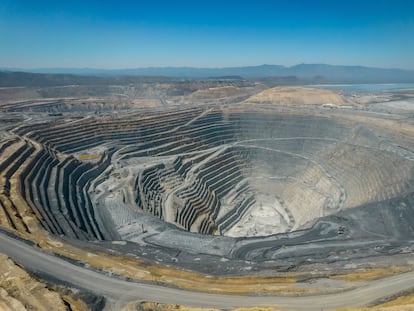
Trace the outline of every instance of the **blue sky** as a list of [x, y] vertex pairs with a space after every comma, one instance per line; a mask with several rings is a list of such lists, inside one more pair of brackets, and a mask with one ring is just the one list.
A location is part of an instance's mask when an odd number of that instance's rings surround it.
[[312, 1], [266, 1], [262, 0], [246, 1], [221, 0], [165, 1], [150, 0], [144, 1], [85, 1], [72, 0], [36, 1], [0, 0], [0, 67], [38, 68], [51, 67], [125, 68], [159, 66], [180, 66], [215, 67], [269, 64], [293, 65], [300, 63], [321, 63], [414, 69], [414, 1], [382, 0]]

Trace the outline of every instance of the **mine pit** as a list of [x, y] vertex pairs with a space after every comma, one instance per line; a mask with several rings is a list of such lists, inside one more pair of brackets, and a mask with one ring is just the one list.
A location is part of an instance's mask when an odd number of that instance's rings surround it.
[[[34, 235], [41, 229], [66, 243], [78, 245], [89, 252], [116, 252], [214, 274], [235, 273], [272, 268], [276, 271], [312, 268], [313, 265], [346, 266], [346, 262], [360, 260], [364, 265], [367, 257], [377, 258], [412, 247], [408, 244], [414, 235], [411, 224], [414, 220], [413, 201], [414, 152], [412, 146], [412, 125], [403, 122], [405, 115], [385, 115], [380, 104], [365, 104], [332, 92], [299, 87], [270, 89], [260, 93], [250, 88], [241, 95], [230, 93], [243, 102], [223, 104], [221, 88], [218, 103], [134, 108], [124, 101], [115, 114], [115, 99], [109, 100], [105, 111], [93, 105], [106, 99], [75, 99], [25, 101], [4, 106], [4, 114], [22, 115], [17, 123], [6, 123], [0, 146], [2, 191], [0, 195], [1, 226], [23, 234]], [[336, 107], [325, 108], [328, 103], [334, 103]], [[246, 100], [248, 92], [256, 93]], [[51, 111], [59, 115], [48, 116]]]
[[[249, 108], [244, 111], [227, 109], [206, 109], [195, 108], [169, 111], [155, 115], [150, 113], [119, 117], [97, 117], [71, 122], [50, 122], [19, 127], [14, 131], [16, 138], [2, 142], [2, 152], [10, 156], [2, 164], [3, 177], [8, 178], [20, 169], [20, 183], [22, 196], [43, 227], [54, 234], [85, 240], [134, 239], [150, 229], [143, 223], [133, 226], [142, 215], [151, 215], [182, 230], [207, 235], [235, 237], [261, 237], [311, 228], [318, 219], [366, 204], [395, 198], [410, 191], [413, 166], [410, 156], [393, 149], [366, 125], [355, 126], [352, 122], [323, 116], [276, 112], [264, 113]], [[5, 206], [4, 210], [12, 227], [25, 226], [23, 217], [13, 221], [13, 212]]]
[[[387, 278], [377, 283], [377, 278], [411, 270], [414, 250], [414, 160], [412, 100], [403, 94], [362, 94], [352, 97], [345, 93], [306, 87], [267, 87], [261, 83], [253, 87], [250, 82], [226, 82], [230, 87], [208, 81], [195, 83], [194, 87], [182, 90], [174, 84], [130, 87], [107, 87], [101, 98], [101, 88], [87, 87], [88, 97], [78, 87], [46, 89], [47, 98], [23, 98], [28, 92], [4, 100], [0, 108], [0, 233], [3, 242], [16, 244], [30, 263], [29, 253], [82, 270], [76, 284], [82, 289], [85, 272], [100, 273], [98, 277], [137, 288], [167, 285], [162, 290], [175, 290], [171, 286], [198, 292], [245, 295], [259, 299], [293, 299], [314, 297], [323, 304], [325, 298], [355, 292], [369, 284], [387, 284]], [[46, 266], [39, 277], [46, 277], [46, 283], [54, 282], [57, 275], [63, 284], [70, 284], [71, 275]], [[0, 244], [3, 252], [14, 252], [13, 248]], [[163, 299], [156, 289], [154, 300]], [[124, 297], [125, 291], [113, 286]]]

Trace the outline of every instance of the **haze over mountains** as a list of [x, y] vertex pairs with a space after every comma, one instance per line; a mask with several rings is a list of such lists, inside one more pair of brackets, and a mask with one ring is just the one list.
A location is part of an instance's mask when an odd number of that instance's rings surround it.
[[[299, 83], [393, 83], [414, 82], [414, 70], [376, 68], [360, 66], [344, 66], [321, 64], [301, 64], [289, 67], [278, 65], [268, 65], [237, 67], [211, 68], [177, 67], [156, 67], [125, 69], [103, 69], [81, 68], [55, 68], [35, 69], [3, 68], [0, 77], [0, 86], [9, 86], [18, 85], [17, 78], [24, 78], [23, 80], [33, 81], [36, 76], [20, 75], [9, 76], [14, 72], [25, 72], [33, 74], [48, 74], [48, 80], [52, 81], [60, 81], [59, 85], [64, 81], [69, 82], [74, 78], [69, 76], [63, 77], [54, 77], [55, 74], [90, 76], [105, 78], [112, 78], [129, 76], [132, 77], [158, 77], [181, 78], [204, 78], [221, 77], [251, 79], [268, 79], [280, 77], [290, 77], [290, 81], [295, 81]], [[93, 79], [79, 78], [80, 83], [93, 83]], [[38, 76], [36, 78], [45, 79], [45, 77]], [[103, 78], [110, 84], [112, 79], [107, 80]]]

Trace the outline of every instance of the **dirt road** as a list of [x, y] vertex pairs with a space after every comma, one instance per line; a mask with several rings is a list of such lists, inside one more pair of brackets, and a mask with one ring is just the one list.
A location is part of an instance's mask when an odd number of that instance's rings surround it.
[[414, 288], [414, 272], [405, 273], [370, 282], [368, 285], [342, 293], [293, 297], [265, 296], [247, 296], [221, 295], [170, 288], [157, 285], [147, 284], [128, 281], [96, 272], [80, 266], [75, 265], [60, 258], [54, 256], [6, 235], [0, 232], [0, 252], [5, 253], [18, 263], [24, 266], [27, 270], [51, 276], [55, 279], [69, 283], [76, 287], [86, 289], [107, 297], [112, 301], [125, 302], [135, 300], [142, 300], [193, 306], [225, 308], [232, 308], [246, 306], [273, 306], [288, 310], [327, 310], [340, 307], [362, 306], [385, 296], [389, 296], [408, 289]]

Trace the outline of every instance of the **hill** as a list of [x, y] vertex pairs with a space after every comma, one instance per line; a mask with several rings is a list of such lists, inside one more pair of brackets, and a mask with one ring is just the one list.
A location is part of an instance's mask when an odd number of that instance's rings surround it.
[[275, 87], [263, 91], [248, 98], [244, 103], [254, 103], [278, 105], [316, 105], [327, 104], [338, 105], [346, 103], [345, 99], [336, 93], [328, 90], [299, 87]]
[[54, 74], [68, 74], [86, 76], [113, 77], [129, 76], [162, 77], [189, 78], [233, 77], [248, 79], [265, 79], [277, 77], [288, 77], [302, 80], [306, 83], [391, 83], [414, 82], [414, 70], [392, 69], [377, 68], [360, 66], [342, 66], [322, 64], [301, 64], [289, 67], [277, 65], [270, 65], [235, 67], [213, 68], [177, 67], [155, 67], [128, 69], [116, 69], [112, 70], [83, 68], [66, 68], [28, 69], [7, 69], [10, 71], [25, 71], [33, 73]]

